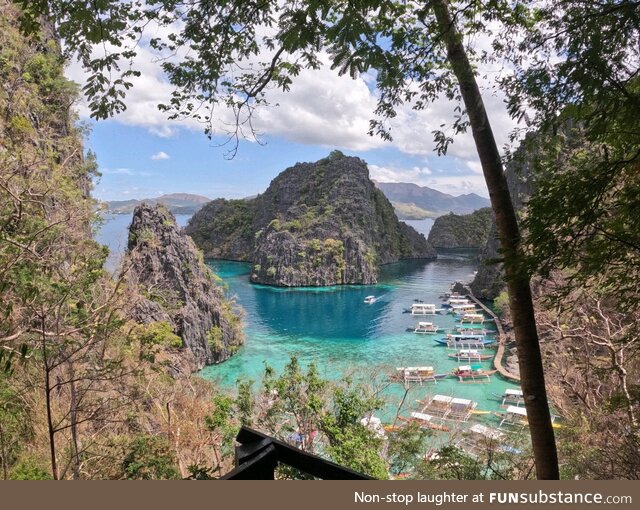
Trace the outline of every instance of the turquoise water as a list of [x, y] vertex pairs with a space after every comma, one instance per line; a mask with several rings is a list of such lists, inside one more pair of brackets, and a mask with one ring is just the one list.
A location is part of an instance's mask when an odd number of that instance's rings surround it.
[[[216, 381], [224, 388], [234, 390], [238, 379], [261, 380], [265, 362], [280, 371], [294, 353], [303, 364], [315, 363], [324, 377], [335, 380], [350, 374], [372, 385], [386, 386], [383, 393], [388, 403], [382, 416], [388, 421], [392, 420], [404, 395], [402, 385], [387, 382], [387, 376], [401, 366], [434, 366], [437, 373], [447, 373], [460, 364], [447, 356], [448, 348], [435, 344], [433, 335], [420, 335], [405, 331], [421, 320], [432, 321], [444, 328], [451, 328], [455, 323], [452, 315], [416, 316], [401, 313], [417, 299], [438, 304], [442, 302], [439, 298], [455, 280], [470, 280], [478, 262], [469, 257], [448, 255], [435, 261], [406, 261], [383, 266], [379, 285], [298, 289], [282, 289], [253, 285], [248, 282], [249, 264], [221, 261], [208, 262], [228, 286], [228, 295], [234, 296], [246, 312], [245, 323], [246, 343], [234, 357], [220, 365], [205, 368], [200, 375]], [[404, 400], [402, 414], [406, 416], [417, 407], [415, 401], [437, 393], [475, 400], [480, 410], [499, 411], [499, 402], [492, 397], [515, 385], [493, 375], [489, 384], [463, 384], [452, 378], [414, 386]], [[95, 239], [111, 248], [107, 269], [114, 270], [126, 245], [127, 229], [132, 215], [109, 215]], [[423, 234], [428, 234], [433, 220], [407, 221]], [[490, 414], [473, 416], [496, 426], [498, 418]], [[381, 297], [376, 303], [367, 305], [362, 302], [368, 294]], [[183, 226], [190, 216], [181, 214], [176, 220]], [[492, 363], [488, 361], [482, 364], [489, 369]]]
[[[372, 286], [342, 286], [319, 288], [284, 289], [249, 284], [248, 279], [250, 266], [244, 263], [221, 261], [208, 261], [209, 266], [228, 284], [228, 295], [233, 296], [245, 310], [245, 327], [246, 343], [234, 357], [219, 365], [207, 367], [200, 372], [203, 377], [214, 380], [223, 388], [234, 388], [239, 379], [260, 381], [266, 363], [280, 371], [294, 354], [304, 364], [315, 363], [323, 377], [334, 380], [349, 375], [373, 385], [387, 386], [383, 392], [388, 404], [382, 416], [388, 420], [394, 417], [404, 391], [402, 385], [388, 382], [386, 377], [400, 366], [433, 366], [437, 373], [447, 373], [460, 364], [446, 355], [452, 351], [432, 340], [442, 335], [421, 335], [406, 331], [420, 321], [431, 321], [444, 328], [453, 328], [456, 323], [452, 315], [419, 316], [403, 313], [417, 299], [436, 304], [443, 303], [440, 297], [455, 280], [469, 280], [476, 268], [476, 260], [463, 257], [449, 256], [435, 261], [406, 261], [383, 266], [379, 284]], [[517, 387], [494, 374], [490, 383], [473, 384], [460, 382], [455, 378], [448, 378], [434, 383], [414, 384], [406, 398], [401, 414], [406, 415], [417, 408], [416, 400], [436, 393], [478, 401], [478, 410], [497, 411], [501, 408], [493, 394], [502, 394], [506, 387]], [[495, 424], [498, 418], [490, 414], [478, 414], [474, 418]], [[380, 297], [374, 304], [363, 304], [364, 298], [369, 295]], [[487, 369], [492, 367], [490, 360], [482, 363]]]

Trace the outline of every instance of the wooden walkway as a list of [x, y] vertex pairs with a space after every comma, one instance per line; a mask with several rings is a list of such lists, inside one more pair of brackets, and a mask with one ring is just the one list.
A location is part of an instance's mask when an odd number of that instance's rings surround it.
[[494, 320], [498, 332], [497, 336], [498, 340], [498, 346], [496, 355], [494, 359], [494, 365], [498, 372], [505, 378], [516, 381], [520, 381], [520, 377], [517, 375], [510, 372], [503, 366], [502, 362], [507, 339], [500, 320], [498, 316], [471, 293], [470, 288], [466, 297], [476, 303], [487, 314]]

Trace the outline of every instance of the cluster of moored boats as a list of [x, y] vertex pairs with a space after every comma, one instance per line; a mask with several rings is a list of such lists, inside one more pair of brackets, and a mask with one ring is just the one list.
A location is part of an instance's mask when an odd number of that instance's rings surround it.
[[451, 313], [458, 318], [459, 324], [452, 330], [448, 332], [433, 322], [419, 321], [415, 327], [407, 330], [419, 334], [426, 334], [430, 335], [443, 334], [441, 338], [434, 338], [435, 342], [455, 351], [447, 356], [461, 362], [467, 362], [446, 374], [437, 374], [432, 366], [412, 367], [398, 367], [392, 377], [394, 380], [407, 383], [412, 382], [435, 382], [439, 379], [450, 376], [456, 377], [462, 382], [488, 382], [496, 370], [487, 370], [477, 363], [491, 359], [492, 355], [486, 354], [485, 350], [494, 344], [494, 340], [488, 337], [491, 331], [482, 327], [487, 320], [481, 310], [468, 298], [456, 293], [452, 293], [444, 296], [445, 301], [440, 308], [433, 304], [426, 304], [418, 300], [412, 304], [411, 308], [405, 311], [414, 315], [433, 315], [444, 313]]
[[[433, 366], [421, 366], [397, 367], [395, 373], [391, 375], [391, 380], [403, 383], [436, 383], [441, 379], [453, 377], [464, 383], [487, 383], [497, 371], [483, 367], [480, 363], [494, 358], [489, 350], [496, 343], [492, 335], [495, 331], [485, 327], [486, 322], [490, 321], [474, 302], [465, 296], [453, 292], [444, 296], [444, 302], [441, 306], [425, 303], [417, 300], [404, 312], [419, 316], [445, 314], [453, 314], [457, 320], [457, 325], [451, 330], [447, 331], [436, 323], [436, 318], [430, 322], [422, 320], [408, 330], [417, 334], [432, 335], [440, 335], [434, 341], [452, 351], [446, 354], [461, 364], [448, 373], [438, 373]], [[458, 444], [464, 450], [473, 455], [479, 444], [494, 441], [504, 447], [504, 430], [509, 426], [527, 426], [527, 419], [522, 390], [509, 388], [501, 395], [493, 395], [499, 400], [504, 412], [481, 411], [477, 409], [478, 402], [459, 396], [436, 394], [417, 401], [420, 407], [404, 420], [417, 422], [421, 427], [449, 432], [452, 422], [466, 423], [475, 415], [497, 415], [500, 419], [500, 423], [496, 429], [477, 423], [465, 429]]]

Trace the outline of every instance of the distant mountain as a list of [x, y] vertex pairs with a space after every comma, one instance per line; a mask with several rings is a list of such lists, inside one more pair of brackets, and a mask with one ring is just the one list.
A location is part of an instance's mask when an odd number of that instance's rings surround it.
[[457, 196], [450, 195], [425, 186], [421, 186], [411, 183], [398, 183], [374, 182], [377, 186], [393, 204], [400, 219], [417, 219], [440, 216], [452, 212], [458, 214], [467, 214], [479, 209], [490, 206], [490, 200], [473, 193]]
[[202, 206], [212, 199], [199, 195], [184, 193], [173, 193], [171, 194], [165, 194], [159, 197], [139, 200], [134, 199], [119, 201], [110, 201], [106, 203], [110, 212], [116, 214], [131, 214], [137, 206], [144, 202], [151, 204], [161, 203], [170, 211], [175, 214], [193, 214], [199, 210]]

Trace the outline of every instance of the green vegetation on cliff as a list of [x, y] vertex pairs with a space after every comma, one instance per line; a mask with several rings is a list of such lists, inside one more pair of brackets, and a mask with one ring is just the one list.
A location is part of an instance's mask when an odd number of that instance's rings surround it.
[[191, 220], [186, 230], [207, 257], [248, 261], [253, 263], [251, 281], [282, 286], [313, 286], [343, 284], [369, 284], [377, 282], [378, 265], [406, 258], [435, 258], [435, 252], [422, 235], [398, 220], [390, 202], [369, 178], [368, 169], [362, 160], [334, 151], [330, 156], [315, 163], [297, 164], [278, 175], [264, 193], [253, 199], [237, 200], [215, 200], [203, 207]]
[[437, 249], [475, 249], [480, 250], [484, 248], [488, 241], [492, 225], [493, 214], [490, 208], [482, 208], [470, 214], [462, 215], [458, 215], [451, 213], [447, 215], [438, 217], [435, 221], [429, 233], [428, 241]]

